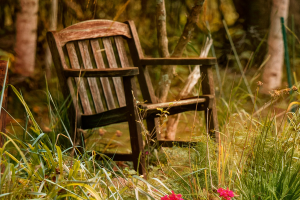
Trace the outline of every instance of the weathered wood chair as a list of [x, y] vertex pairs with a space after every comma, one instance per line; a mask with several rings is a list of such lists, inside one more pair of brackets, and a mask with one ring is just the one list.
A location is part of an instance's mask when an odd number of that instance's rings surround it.
[[[47, 38], [49, 44], [64, 98], [72, 97], [73, 101], [73, 105], [68, 110], [71, 127], [77, 127], [83, 129], [90, 129], [116, 123], [128, 121], [129, 126], [132, 154], [106, 154], [115, 160], [124, 161], [133, 161], [136, 170], [138, 167], [138, 159], [141, 164], [139, 168], [140, 173], [145, 173], [145, 163], [143, 149], [142, 133], [137, 112], [136, 98], [136, 85], [133, 77], [137, 75], [144, 100], [148, 103], [139, 105], [145, 112], [148, 130], [155, 129], [155, 119], [158, 112], [157, 108], [166, 108], [170, 107], [170, 103], [157, 103], [153, 88], [148, 71], [148, 65], [194, 65], [202, 64], [201, 70], [205, 76], [202, 85], [204, 96], [174, 102], [169, 110], [170, 114], [175, 114], [190, 110], [203, 110], [207, 112], [209, 121], [209, 130], [217, 130], [218, 128], [214, 95], [214, 88], [211, 67], [216, 62], [215, 58], [144, 58], [135, 26], [133, 21], [128, 21], [124, 23], [116, 22], [108, 20], [92, 20], [76, 24], [59, 31], [47, 32]], [[133, 63], [131, 67], [128, 59], [124, 40], [127, 42]], [[76, 131], [72, 130], [72, 137], [76, 137]], [[112, 77], [113, 87], [111, 85], [108, 77]], [[123, 84], [121, 79], [123, 76]]]

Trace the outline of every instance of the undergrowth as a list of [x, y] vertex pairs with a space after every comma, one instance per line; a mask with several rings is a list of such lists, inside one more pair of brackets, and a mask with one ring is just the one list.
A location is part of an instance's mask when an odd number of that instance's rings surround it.
[[173, 192], [183, 194], [182, 199], [221, 199], [216, 191], [220, 188], [227, 188], [233, 191], [235, 195], [234, 199], [300, 199], [299, 130], [299, 111], [287, 112], [281, 116], [273, 114], [273, 103], [278, 99], [273, 99], [258, 112], [254, 110], [250, 113], [238, 108], [234, 101], [224, 101], [225, 108], [218, 111], [224, 123], [220, 130], [221, 139], [219, 144], [215, 143], [213, 138], [208, 137], [205, 131], [198, 137], [199, 141], [197, 145], [193, 146], [153, 149], [149, 152], [147, 166], [148, 176], [147, 181], [131, 169], [129, 164], [121, 165], [117, 164], [101, 153], [92, 150], [78, 151], [79, 147], [74, 145], [68, 132], [68, 124], [65, 120], [65, 110], [63, 109], [69, 102], [64, 102], [60, 108], [54, 100], [48, 89], [46, 92], [50, 123], [50, 131], [46, 133], [42, 131], [20, 92], [14, 86], [9, 86], [17, 96], [25, 108], [27, 118], [25, 126], [19, 125], [23, 133], [17, 133], [13, 127], [6, 133], [1, 133], [6, 139], [4, 144], [0, 150], [1, 168], [0, 197], [4, 199], [158, 199]]

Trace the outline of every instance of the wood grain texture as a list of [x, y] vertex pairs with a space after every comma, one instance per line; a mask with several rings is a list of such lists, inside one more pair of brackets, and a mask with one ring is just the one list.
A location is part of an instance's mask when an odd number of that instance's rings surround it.
[[131, 36], [129, 28], [126, 24], [109, 20], [92, 20], [88, 21], [82, 22], [71, 26], [59, 32], [59, 41], [60, 47], [64, 46], [67, 42], [78, 40], [91, 39], [102, 37], [105, 37], [121, 35], [127, 37], [127, 38], [131, 38]]
[[[116, 107], [111, 89], [109, 82], [109, 79], [105, 77], [101, 78], [100, 79], [101, 83], [108, 110], [110, 110], [116, 108]], [[99, 41], [96, 39], [92, 39], [91, 41], [90, 39], [92, 49], [94, 56], [97, 68], [98, 69], [105, 69], [105, 65], [101, 51], [103, 50], [100, 48]]]
[[202, 103], [206, 101], [206, 98], [195, 98], [191, 99], [188, 99], [176, 101], [171, 102], [167, 102], [152, 104], [141, 104], [140, 107], [144, 109], [155, 109], [159, 108], [166, 109], [172, 107], [182, 106], [197, 103]]
[[186, 58], [144, 58], [140, 60], [140, 63], [143, 65], [215, 65], [217, 61], [216, 62], [216, 58], [211, 57], [205, 58], [198, 58], [200, 57], [194, 58], [188, 58], [184, 57]]
[[[206, 123], [208, 124], [207, 128], [209, 133], [214, 137], [215, 137], [216, 142], [219, 142], [219, 137], [220, 139], [219, 133], [219, 129], [217, 115], [217, 113], [216, 102], [215, 97], [212, 102], [212, 107], [207, 109], [205, 112]], [[215, 95], [215, 90], [213, 77], [213, 73], [211, 67], [205, 66], [203, 67], [201, 67], [202, 72], [204, 79], [203, 77], [202, 86], [202, 93], [205, 95]]]
[[[82, 78], [75, 78], [75, 80], [79, 94], [84, 114], [92, 114], [92, 111], [90, 103], [88, 99], [87, 91]], [[69, 42], [71, 43], [66, 44], [66, 46], [69, 57], [70, 62], [73, 69], [80, 69], [80, 66], [78, 58], [76, 53], [75, 46], [73, 42]]]
[[[102, 101], [96, 78], [87, 78], [88, 83], [90, 88], [91, 94], [94, 104], [96, 112], [97, 113], [103, 112], [104, 110], [103, 102]], [[88, 47], [88, 41], [78, 41], [78, 44], [80, 51], [83, 63], [84, 68], [93, 70], [92, 62], [91, 59]]]
[[[109, 66], [109, 68], [118, 68], [118, 67], [115, 55], [114, 54], [112, 43], [110, 39], [111, 38], [103, 38], [103, 42], [105, 49], [106, 54]], [[113, 81], [117, 97], [119, 104], [120, 107], [126, 106], [125, 97], [123, 87], [123, 85], [120, 77], [113, 77]]]
[[142, 116], [145, 116], [145, 118], [158, 116], [156, 115], [158, 114], [162, 114], [162, 111], [157, 109], [163, 109], [164, 111], [168, 111], [168, 115], [172, 115], [188, 111], [196, 111], [194, 110], [200, 111], [204, 111], [208, 108], [212, 108], [213, 104], [214, 96], [212, 95], [202, 95], [202, 96], [189, 99], [172, 102], [159, 103], [153, 104], [139, 104], [139, 106], [143, 113]]
[[129, 63], [125, 48], [123, 40], [124, 39], [120, 36], [116, 36], [114, 37], [118, 53], [122, 69], [123, 68], [125, 68], [130, 66]]
[[128, 68], [124, 68], [110, 69], [109, 68], [103, 69], [67, 69], [63, 70], [64, 73], [66, 77], [79, 77], [80, 74], [82, 78], [83, 77], [112, 77], [131, 76], [138, 75], [139, 73], [139, 69], [135, 67], [126, 67]]

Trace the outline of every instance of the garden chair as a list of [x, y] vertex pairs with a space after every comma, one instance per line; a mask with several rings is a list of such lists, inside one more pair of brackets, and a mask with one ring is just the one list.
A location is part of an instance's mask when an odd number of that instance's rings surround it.
[[[154, 129], [157, 115], [160, 111], [156, 108], [168, 108], [169, 114], [175, 114], [191, 110], [202, 110], [206, 112], [209, 120], [208, 130], [217, 130], [218, 128], [214, 95], [214, 89], [213, 78], [211, 68], [216, 62], [216, 58], [144, 58], [135, 26], [133, 21], [128, 21], [123, 23], [107, 20], [90, 20], [70, 26], [60, 31], [52, 31], [47, 33], [47, 37], [62, 92], [65, 99], [71, 95], [74, 104], [67, 109], [71, 127], [85, 129], [89, 129], [127, 121], [129, 126], [132, 154], [106, 154], [115, 160], [122, 161], [133, 161], [135, 169], [139, 169], [140, 174], [145, 174], [145, 157], [143, 149], [143, 142], [141, 126], [138, 110], [138, 105], [144, 111], [144, 115], [147, 122], [147, 129], [150, 131]], [[148, 71], [148, 65], [197, 65], [202, 64], [201, 70], [205, 77], [202, 83], [203, 96], [173, 102], [170, 108], [170, 102], [166, 103], [157, 103], [150, 77]], [[134, 78], [137, 74], [143, 98], [145, 103], [137, 105], [136, 97], [136, 84]], [[76, 138], [80, 135], [72, 129], [72, 137]], [[128, 57], [124, 40], [128, 44], [130, 56]], [[132, 59], [133, 66], [131, 66], [128, 58]], [[109, 77], [113, 77], [111, 83]], [[170, 144], [171, 140], [166, 143]], [[152, 139], [156, 139], [155, 135]]]

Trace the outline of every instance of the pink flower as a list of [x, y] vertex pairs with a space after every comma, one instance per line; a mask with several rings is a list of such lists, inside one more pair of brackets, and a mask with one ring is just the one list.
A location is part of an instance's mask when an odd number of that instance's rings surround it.
[[218, 192], [220, 197], [224, 197], [222, 198], [226, 200], [231, 200], [232, 197], [234, 197], [234, 195], [233, 191], [232, 191], [227, 188], [227, 190], [223, 189], [224, 188], [220, 188], [216, 191]]
[[169, 195], [167, 195], [163, 197], [161, 197], [161, 200], [183, 200], [181, 197], [183, 196], [180, 194], [175, 194], [173, 190], [172, 192], [173, 193], [168, 196]]

